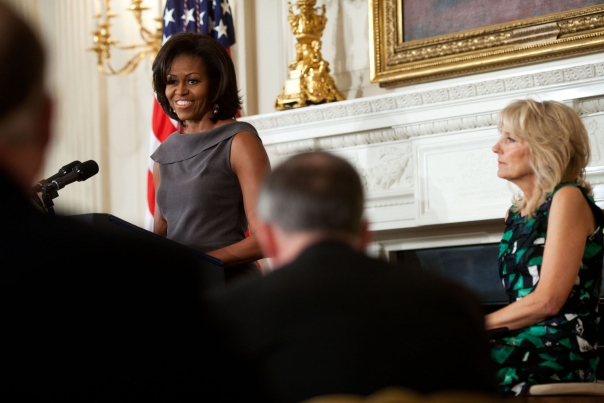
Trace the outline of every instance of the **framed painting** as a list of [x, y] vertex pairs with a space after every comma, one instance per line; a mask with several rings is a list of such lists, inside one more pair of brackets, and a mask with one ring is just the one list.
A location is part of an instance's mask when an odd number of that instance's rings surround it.
[[369, 10], [370, 55], [371, 81], [379, 83], [381, 87], [394, 87], [490, 71], [595, 52], [604, 51], [604, 3], [599, 0], [382, 0], [368, 0]]

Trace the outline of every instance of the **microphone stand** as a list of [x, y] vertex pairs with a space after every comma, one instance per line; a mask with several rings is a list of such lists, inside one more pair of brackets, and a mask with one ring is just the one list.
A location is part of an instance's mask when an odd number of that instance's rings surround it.
[[41, 191], [42, 195], [42, 202], [44, 206], [48, 213], [52, 214], [50, 215], [55, 215], [54, 206], [52, 199], [57, 197], [59, 196], [57, 191], [53, 189], [52, 191], [48, 192], [47, 187], [42, 187]]
[[40, 210], [46, 212], [46, 210], [42, 201], [38, 195], [38, 193], [32, 191], [30, 195], [30, 198], [39, 209], [40, 207]]
[[41, 201], [45, 210], [50, 214], [55, 215], [53, 199], [59, 196], [58, 191], [70, 183], [84, 181], [98, 173], [99, 169], [98, 164], [92, 160], [82, 163], [75, 161], [68, 165], [78, 164], [71, 168], [70, 172], [64, 173], [69, 166], [63, 167], [58, 174], [40, 182], [32, 188], [32, 197], [36, 196], [36, 202], [40, 205], [37, 194], [39, 192], [42, 194]]

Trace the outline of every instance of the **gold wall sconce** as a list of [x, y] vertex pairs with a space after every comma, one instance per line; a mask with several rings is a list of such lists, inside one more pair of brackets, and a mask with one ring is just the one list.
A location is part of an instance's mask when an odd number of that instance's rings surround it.
[[[97, 22], [97, 29], [93, 32], [94, 38], [94, 47], [88, 50], [96, 52], [97, 56], [97, 67], [100, 72], [107, 75], [126, 75], [134, 71], [140, 62], [148, 55], [153, 60], [160, 48], [162, 43], [162, 18], [158, 17], [154, 19], [155, 23], [155, 31], [147, 29], [143, 24], [142, 17], [143, 12], [150, 8], [142, 4], [144, 0], [131, 0], [131, 4], [128, 9], [133, 12], [143, 43], [139, 44], [126, 45], [122, 45], [115, 39], [111, 35], [110, 31], [111, 23], [111, 19], [118, 16], [111, 11], [110, 0], [95, 0], [97, 5], [97, 13], [94, 15]], [[134, 51], [135, 53], [121, 68], [115, 69], [111, 63], [111, 55], [112, 49], [123, 51]]]

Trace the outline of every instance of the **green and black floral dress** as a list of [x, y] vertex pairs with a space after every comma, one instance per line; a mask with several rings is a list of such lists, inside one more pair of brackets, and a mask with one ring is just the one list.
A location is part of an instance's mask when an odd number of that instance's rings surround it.
[[[497, 366], [497, 375], [501, 390], [506, 394], [523, 395], [532, 384], [564, 382], [593, 382], [599, 359], [596, 350], [599, 338], [598, 324], [599, 320], [598, 306], [601, 290], [603, 247], [603, 234], [604, 214], [580, 186], [594, 215], [597, 229], [586, 240], [580, 271], [566, 303], [557, 315], [530, 326], [509, 332], [505, 336], [491, 341], [491, 355]], [[533, 292], [539, 281], [545, 243], [547, 239], [548, 219], [552, 199], [556, 191], [565, 186], [578, 186], [574, 184], [561, 184], [549, 195], [544, 204], [539, 207], [534, 217], [528, 220], [517, 212], [509, 211], [499, 253], [500, 275], [511, 303]]]

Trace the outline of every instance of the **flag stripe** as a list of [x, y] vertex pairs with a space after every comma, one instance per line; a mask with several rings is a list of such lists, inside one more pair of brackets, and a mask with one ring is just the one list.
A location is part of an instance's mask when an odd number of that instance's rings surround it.
[[159, 103], [155, 99], [153, 107], [153, 116], [166, 116], [159, 119], [153, 119], [152, 124], [152, 129], [155, 136], [157, 140], [161, 143], [166, 140], [169, 136], [177, 130], [178, 124], [177, 122], [169, 118], [164, 112]]
[[153, 175], [151, 170], [148, 170], [147, 181], [147, 196], [148, 204], [151, 215], [152, 216], [154, 216], [155, 204], [155, 192], [153, 179]]

